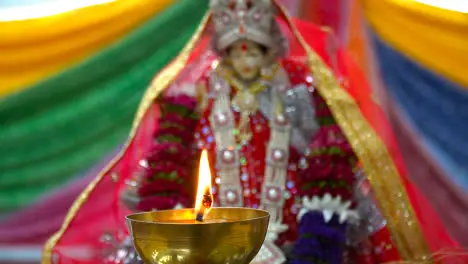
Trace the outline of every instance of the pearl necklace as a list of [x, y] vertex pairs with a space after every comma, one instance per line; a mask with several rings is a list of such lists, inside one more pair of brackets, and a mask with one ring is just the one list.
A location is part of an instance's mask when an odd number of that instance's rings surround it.
[[[242, 194], [242, 190], [239, 171], [240, 165], [239, 161], [240, 155], [239, 151], [236, 147], [237, 142], [234, 131], [235, 129], [235, 121], [231, 106], [231, 100], [230, 98], [232, 86], [236, 90], [236, 86], [232, 85], [226, 77], [220, 75], [218, 70], [212, 74], [210, 83], [214, 92], [216, 93], [212, 112], [210, 116], [210, 122], [216, 142], [217, 162], [218, 175], [221, 181], [219, 188], [221, 206], [243, 206]], [[280, 109], [282, 104], [278, 95], [278, 87], [271, 87], [272, 110], [273, 114], [270, 121], [270, 138], [267, 148], [267, 153], [265, 159], [265, 175], [262, 187], [262, 194], [260, 208], [269, 211], [271, 222], [277, 225], [281, 225], [284, 200], [283, 194], [285, 186], [289, 153], [290, 133], [291, 127], [288, 121]], [[280, 75], [276, 73], [275, 77]]]

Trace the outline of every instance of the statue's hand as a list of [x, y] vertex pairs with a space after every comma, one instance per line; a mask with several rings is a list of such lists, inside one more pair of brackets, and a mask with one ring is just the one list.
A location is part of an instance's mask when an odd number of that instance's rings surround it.
[[287, 231], [288, 227], [286, 224], [284, 224], [277, 222], [270, 222], [269, 225], [268, 231], [266, 236], [266, 240], [269, 241], [273, 242], [277, 240], [279, 235], [280, 234], [286, 231]]
[[285, 263], [286, 259], [285, 255], [284, 254], [279, 247], [275, 245], [273, 241], [267, 240], [266, 240], [262, 246], [258, 254], [257, 255], [251, 263], [252, 264], [281, 264]]
[[288, 226], [279, 222], [270, 222], [269, 225], [268, 231], [266, 236], [265, 241], [255, 259], [250, 263], [255, 264], [281, 264], [285, 262], [286, 258], [284, 254], [280, 248], [274, 243], [278, 238], [279, 234], [285, 232], [288, 228]]

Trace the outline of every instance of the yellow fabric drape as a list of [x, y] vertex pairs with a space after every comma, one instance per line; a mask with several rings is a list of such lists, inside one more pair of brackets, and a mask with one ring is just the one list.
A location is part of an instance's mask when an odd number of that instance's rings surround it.
[[361, 0], [365, 15], [370, 25], [378, 36], [394, 48], [429, 69], [450, 80], [463, 86], [468, 87], [468, 75], [466, 71], [468, 68], [468, 14], [434, 7], [411, 0]]
[[94, 6], [44, 18], [9, 22], [0, 22], [0, 97], [19, 91], [25, 87], [57, 73], [105, 47], [119, 39], [134, 28], [142, 24], [149, 18], [170, 6], [175, 0], [120, 0], [106, 4]]

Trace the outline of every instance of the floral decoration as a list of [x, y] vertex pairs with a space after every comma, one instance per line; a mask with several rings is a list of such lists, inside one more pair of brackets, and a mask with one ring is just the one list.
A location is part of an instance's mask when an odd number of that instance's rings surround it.
[[334, 216], [327, 223], [324, 219], [321, 213], [317, 211], [308, 211], [301, 219], [299, 226], [299, 237], [294, 246], [291, 260], [287, 263], [294, 264], [341, 264], [343, 258], [345, 247], [347, 223], [341, 223], [338, 216]]
[[195, 167], [197, 154], [193, 150], [192, 146], [183, 143], [193, 141], [193, 132], [198, 120], [197, 114], [195, 110], [196, 102], [194, 98], [184, 94], [180, 94], [163, 98], [159, 103], [160, 107], [159, 128], [154, 134], [154, 144], [145, 157], [147, 166], [142, 170], [142, 180], [138, 190], [140, 201], [137, 208], [143, 211], [171, 209], [178, 205], [187, 206], [191, 204], [190, 187], [193, 181], [188, 177], [193, 174], [193, 168]]
[[[344, 200], [352, 199], [352, 187], [354, 180], [354, 170], [356, 166], [356, 158], [350, 145], [347, 141], [340, 128], [335, 122], [331, 113], [324, 101], [318, 94], [314, 93], [314, 102], [317, 109], [316, 114], [321, 126], [318, 131], [313, 137], [309, 146], [301, 162], [300, 170], [301, 190], [301, 196], [306, 196], [311, 197], [318, 196], [320, 197], [329, 194], [335, 197], [339, 196]], [[328, 120], [325, 122], [320, 122], [320, 120]]]
[[313, 97], [316, 108], [317, 119], [320, 125], [318, 132], [314, 135], [300, 163], [299, 178], [301, 182], [300, 194], [303, 200], [302, 207], [298, 215], [299, 228], [298, 233], [299, 237], [293, 247], [293, 256], [289, 263], [294, 264], [338, 264], [342, 263], [345, 247], [346, 232], [351, 220], [358, 220], [358, 214], [352, 209], [355, 205], [353, 199], [353, 184], [355, 180], [355, 171], [357, 160], [351, 147], [340, 128], [336, 123], [325, 101], [315, 92]]

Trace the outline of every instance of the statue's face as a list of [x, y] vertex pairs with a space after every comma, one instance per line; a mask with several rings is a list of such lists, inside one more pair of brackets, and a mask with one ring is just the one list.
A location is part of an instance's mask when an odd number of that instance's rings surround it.
[[244, 80], [249, 81], [254, 79], [260, 76], [261, 70], [266, 58], [266, 53], [264, 49], [259, 45], [251, 41], [247, 40], [240, 40], [231, 45], [229, 49], [228, 55], [231, 65], [235, 72], [237, 76]]

